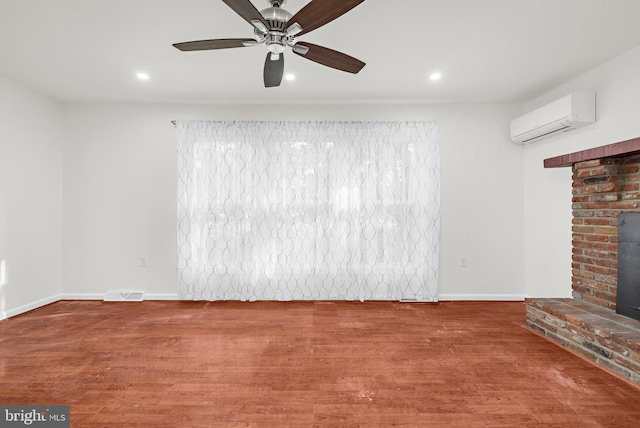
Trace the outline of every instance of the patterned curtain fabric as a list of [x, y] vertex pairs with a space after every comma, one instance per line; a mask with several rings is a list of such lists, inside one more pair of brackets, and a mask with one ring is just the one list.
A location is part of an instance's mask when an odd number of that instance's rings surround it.
[[384, 300], [414, 299], [420, 301], [437, 301], [439, 250], [439, 149], [437, 124], [433, 122], [324, 122], [188, 121], [178, 123], [178, 244], [179, 294], [182, 299], [205, 300], [307, 300], [311, 299]]

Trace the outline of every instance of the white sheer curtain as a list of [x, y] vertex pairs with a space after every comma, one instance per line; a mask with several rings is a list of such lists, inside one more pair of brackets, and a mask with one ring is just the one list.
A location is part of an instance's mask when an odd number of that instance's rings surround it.
[[439, 154], [438, 129], [435, 122], [322, 122], [188, 121], [178, 123], [178, 224], [179, 294], [183, 299], [206, 300], [300, 300], [309, 299], [386, 300], [415, 299], [419, 301], [437, 301], [439, 250]]

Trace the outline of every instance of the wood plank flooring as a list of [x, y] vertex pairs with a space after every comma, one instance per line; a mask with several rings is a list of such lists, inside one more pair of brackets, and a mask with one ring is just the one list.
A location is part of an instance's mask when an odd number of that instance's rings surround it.
[[406, 427], [632, 427], [640, 421], [640, 390], [525, 329], [525, 303], [453, 302], [422, 304], [387, 302], [160, 302], [120, 303], [64, 301], [0, 322], [0, 404], [70, 404], [72, 427]]

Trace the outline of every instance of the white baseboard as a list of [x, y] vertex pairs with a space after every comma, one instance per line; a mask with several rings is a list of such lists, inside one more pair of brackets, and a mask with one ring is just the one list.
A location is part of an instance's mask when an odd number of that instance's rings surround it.
[[526, 296], [518, 294], [441, 294], [437, 297], [439, 301], [524, 301]]
[[59, 296], [56, 295], [41, 299], [37, 301], [33, 302], [5, 311], [0, 311], [0, 321], [9, 318], [31, 311], [55, 302], [60, 301]]
[[[16, 316], [61, 300], [96, 300], [103, 301], [105, 295], [102, 293], [64, 293], [49, 297], [6, 311], [0, 311], [0, 321], [9, 318]], [[525, 296], [517, 294], [440, 294], [437, 301], [524, 301]], [[150, 293], [144, 295], [144, 300], [155, 301], [161, 301], [184, 300], [179, 298], [177, 293]]]
[[163, 301], [182, 300], [184, 299], [180, 299], [177, 293], [145, 293], [144, 300]]
[[103, 300], [105, 295], [104, 293], [63, 293], [58, 296], [58, 300]]
[[[59, 296], [58, 300], [104, 300], [105, 294], [101, 293], [64, 293]], [[144, 293], [144, 300], [150, 300], [154, 301], [163, 300], [180, 300], [177, 293]]]
[[[24, 305], [5, 311], [0, 311], [0, 321], [19, 315], [62, 300], [79, 300], [84, 301], [95, 300], [100, 301], [104, 300], [105, 294], [101, 293], [64, 293], [52, 296]], [[177, 293], [150, 293], [144, 295], [144, 300], [167, 301], [176, 300], [180, 300]]]

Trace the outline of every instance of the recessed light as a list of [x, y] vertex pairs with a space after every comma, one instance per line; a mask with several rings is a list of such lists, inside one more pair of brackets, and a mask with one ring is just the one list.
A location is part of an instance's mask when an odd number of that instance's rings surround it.
[[138, 72], [136, 75], [139, 80], [146, 81], [150, 79], [150, 75], [144, 72]]
[[430, 80], [435, 81], [440, 80], [442, 78], [442, 74], [438, 72], [437, 72], [430, 74]]
[[296, 79], [296, 76], [293, 74], [290, 73], [285, 75], [285, 79], [289, 81], [292, 81]]

